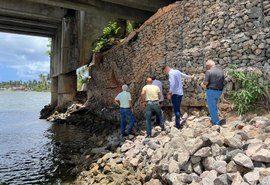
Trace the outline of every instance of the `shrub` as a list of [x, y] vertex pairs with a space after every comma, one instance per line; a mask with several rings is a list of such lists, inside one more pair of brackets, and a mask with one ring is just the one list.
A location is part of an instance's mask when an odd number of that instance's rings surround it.
[[95, 48], [94, 46], [93, 52], [100, 52], [101, 50], [102, 49], [106, 47], [110, 47], [115, 44], [114, 43], [116, 40], [118, 32], [120, 29], [116, 22], [109, 22], [108, 26], [107, 26], [103, 29], [102, 36], [99, 37], [95, 43]]
[[229, 74], [235, 81], [239, 86], [239, 89], [233, 91], [229, 93], [229, 97], [233, 104], [238, 114], [242, 114], [247, 112], [251, 110], [256, 102], [260, 99], [259, 98], [263, 96], [264, 92], [264, 85], [259, 80], [259, 75], [253, 72], [240, 71], [236, 69], [236, 66], [231, 66], [229, 72]]

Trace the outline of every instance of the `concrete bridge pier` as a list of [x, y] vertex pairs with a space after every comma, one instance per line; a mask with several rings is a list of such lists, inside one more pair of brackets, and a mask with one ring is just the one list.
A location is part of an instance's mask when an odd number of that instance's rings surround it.
[[57, 106], [60, 107], [66, 107], [68, 103], [72, 102], [74, 99], [76, 92], [77, 83], [77, 79], [76, 70], [66, 74], [62, 74], [58, 76], [58, 85], [57, 102]]
[[56, 107], [58, 102], [58, 77], [52, 77], [51, 80], [51, 106]]
[[56, 107], [62, 108], [67, 106], [67, 104], [73, 101], [76, 93], [77, 85], [77, 78], [76, 71], [73, 71], [66, 74], [62, 74], [56, 77], [51, 78], [51, 106]]

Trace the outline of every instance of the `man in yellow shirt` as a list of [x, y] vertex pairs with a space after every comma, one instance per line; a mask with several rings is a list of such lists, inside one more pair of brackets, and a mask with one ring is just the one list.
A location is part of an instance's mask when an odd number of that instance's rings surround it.
[[160, 90], [157, 86], [152, 84], [152, 79], [148, 77], [146, 82], [148, 84], [144, 86], [141, 93], [141, 97], [143, 106], [146, 107], [146, 121], [147, 137], [151, 137], [151, 121], [152, 111], [153, 113], [154, 111], [161, 121], [160, 122], [161, 129], [164, 130], [164, 121], [162, 112], [161, 107], [159, 103], [160, 97]]

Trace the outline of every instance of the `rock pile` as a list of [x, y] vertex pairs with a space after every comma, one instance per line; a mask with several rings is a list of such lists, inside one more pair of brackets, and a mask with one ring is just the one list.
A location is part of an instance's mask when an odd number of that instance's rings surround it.
[[270, 185], [270, 119], [263, 117], [255, 117], [251, 120], [242, 121], [238, 119], [230, 122], [222, 126], [211, 126], [210, 121], [208, 117], [201, 117], [189, 116], [185, 125], [181, 130], [176, 129], [172, 122], [166, 122], [166, 130], [162, 132], [159, 126], [152, 129], [152, 137], [149, 139], [144, 136], [131, 137], [124, 141], [120, 147], [118, 147], [115, 153], [109, 152], [90, 166], [89, 171], [83, 171], [78, 178], [75, 184], [107, 184], [111, 185], [122, 184], [142, 184], [153, 185], [170, 184], [179, 185], [183, 184], [204, 185], [225, 185], [229, 184], [238, 185], [253, 185], [257, 184], [266, 185]]

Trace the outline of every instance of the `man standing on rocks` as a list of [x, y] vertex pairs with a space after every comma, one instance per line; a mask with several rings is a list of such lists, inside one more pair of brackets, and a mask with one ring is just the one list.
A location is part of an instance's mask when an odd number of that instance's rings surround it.
[[[115, 103], [118, 105], [120, 105], [120, 126], [121, 136], [123, 137], [128, 135], [129, 134], [133, 134], [132, 130], [134, 125], [134, 119], [132, 102], [131, 95], [128, 91], [128, 87], [125, 83], [122, 87], [122, 89], [123, 91], [117, 95], [115, 99]], [[126, 118], [130, 118], [129, 119], [128, 133], [125, 132], [125, 124]]]
[[[163, 92], [162, 83], [161, 81], [156, 79], [156, 76], [153, 76], [152, 79], [152, 81], [153, 79], [152, 84], [157, 86], [158, 88], [159, 86], [160, 92], [160, 98], [159, 103], [162, 107], [162, 103], [164, 100]], [[159, 124], [160, 124], [160, 120], [157, 114], [156, 115], [156, 123]], [[162, 117], [163, 115], [163, 110], [162, 112]]]
[[169, 75], [170, 88], [169, 92], [167, 96], [167, 99], [171, 100], [172, 102], [175, 115], [175, 118], [176, 128], [180, 129], [180, 116], [181, 118], [180, 107], [181, 103], [183, 94], [183, 89], [182, 78], [192, 78], [192, 76], [187, 75], [183, 73], [178, 70], [170, 68], [167, 64], [163, 69], [164, 72]]
[[222, 92], [224, 85], [224, 73], [222, 69], [218, 68], [215, 66], [215, 62], [212, 60], [208, 60], [206, 63], [207, 72], [206, 72], [204, 81], [201, 84], [203, 88], [206, 88], [206, 92], [208, 108], [210, 113], [211, 120], [213, 125], [218, 125], [223, 124], [225, 120], [220, 121], [218, 114], [218, 109], [217, 105], [219, 101], [221, 94], [222, 96]]
[[156, 112], [154, 113], [159, 117], [161, 129], [164, 130], [164, 120], [162, 114], [161, 105], [160, 107], [159, 101], [161, 96], [160, 94], [160, 90], [157, 86], [152, 84], [152, 79], [148, 77], [146, 83], [148, 84], [144, 86], [141, 93], [141, 98], [143, 106], [146, 107], [146, 122], [147, 136], [148, 138], [151, 137], [151, 129], [152, 131], [151, 124], [151, 120], [152, 112]]

